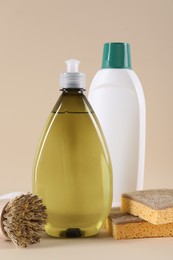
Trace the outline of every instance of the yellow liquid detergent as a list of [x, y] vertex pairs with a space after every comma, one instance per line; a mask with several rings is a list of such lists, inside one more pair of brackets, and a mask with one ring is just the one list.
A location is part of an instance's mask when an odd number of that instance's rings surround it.
[[95, 235], [98, 232], [110, 211], [112, 199], [112, 170], [109, 156], [103, 135], [96, 117], [82, 91], [78, 89], [65, 89], [62, 93], [49, 118], [40, 142], [34, 166], [33, 185], [33, 192], [41, 197], [47, 208], [48, 218], [45, 229], [48, 234], [55, 237], [82, 237]]

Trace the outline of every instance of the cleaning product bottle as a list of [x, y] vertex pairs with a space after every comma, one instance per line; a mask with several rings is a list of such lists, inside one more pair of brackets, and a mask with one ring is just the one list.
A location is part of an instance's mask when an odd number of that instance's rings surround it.
[[145, 100], [141, 84], [137, 76], [131, 67], [130, 46], [128, 43], [105, 43], [103, 52], [102, 69], [98, 71], [92, 81], [89, 93], [89, 101], [93, 108], [97, 116], [100, 123], [106, 139], [110, 153], [113, 170], [113, 206], [119, 206], [121, 194], [124, 192], [143, 189], [144, 169], [145, 141], [146, 114], [145, 109]]
[[112, 171], [110, 159], [105, 141], [97, 119], [87, 99], [83, 93], [85, 89], [85, 74], [78, 72], [79, 61], [75, 60], [67, 60], [67, 72], [61, 74], [60, 83], [62, 93], [52, 111], [48, 120], [39, 145], [35, 162], [33, 178], [33, 192], [40, 196], [47, 208], [48, 218], [45, 229], [48, 234], [55, 237], [83, 237], [95, 235], [101, 227], [109, 213], [112, 202]]

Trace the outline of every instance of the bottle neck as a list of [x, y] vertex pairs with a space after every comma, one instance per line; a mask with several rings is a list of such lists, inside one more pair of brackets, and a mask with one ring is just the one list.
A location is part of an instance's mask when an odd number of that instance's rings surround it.
[[70, 113], [74, 113], [78, 112], [85, 113], [91, 110], [90, 106], [88, 103], [87, 99], [83, 93], [84, 90], [82, 89], [65, 89], [65, 88], [61, 90], [62, 92], [62, 93], [59, 97], [52, 111], [52, 113], [66, 113], [66, 112]]
[[61, 88], [62, 94], [69, 95], [79, 95], [84, 93], [82, 92], [86, 90], [83, 89], [73, 88], [74, 89], [64, 88], [62, 90]]

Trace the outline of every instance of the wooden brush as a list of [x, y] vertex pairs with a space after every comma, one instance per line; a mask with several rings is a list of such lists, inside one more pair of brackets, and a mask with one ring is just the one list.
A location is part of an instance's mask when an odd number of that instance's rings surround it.
[[42, 200], [36, 195], [30, 193], [26, 194], [23, 194], [12, 199], [4, 200], [0, 200], [0, 214], [1, 230], [4, 235], [15, 244], [18, 246], [25, 247], [39, 242], [43, 232], [47, 217], [46, 208], [43, 204]]

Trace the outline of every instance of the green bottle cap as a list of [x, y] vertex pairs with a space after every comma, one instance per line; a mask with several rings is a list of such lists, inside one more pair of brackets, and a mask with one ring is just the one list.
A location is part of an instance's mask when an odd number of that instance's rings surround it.
[[104, 44], [103, 55], [102, 64], [102, 68], [118, 68], [131, 69], [131, 61], [130, 48], [130, 44], [128, 43], [112, 42], [114, 43], [106, 43]]

